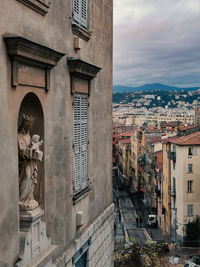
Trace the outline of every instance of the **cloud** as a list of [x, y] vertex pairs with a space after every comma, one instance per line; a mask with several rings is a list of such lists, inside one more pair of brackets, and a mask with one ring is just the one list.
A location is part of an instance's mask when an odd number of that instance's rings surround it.
[[114, 84], [130, 85], [140, 85], [146, 83], [160, 82], [172, 85], [181, 86], [191, 86], [200, 85], [200, 0], [115, 0], [114, 5]]

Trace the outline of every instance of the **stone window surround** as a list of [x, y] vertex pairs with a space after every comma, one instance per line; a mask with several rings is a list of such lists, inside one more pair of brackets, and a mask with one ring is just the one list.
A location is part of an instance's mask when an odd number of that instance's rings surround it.
[[187, 215], [188, 217], [193, 216], [193, 204], [188, 204], [187, 207]]
[[35, 11], [44, 16], [48, 13], [48, 11], [50, 4], [50, 0], [16, 0], [22, 3]]
[[84, 93], [81, 91], [81, 92], [77, 90], [74, 88], [73, 83], [74, 83], [73, 78], [76, 77], [81, 79], [84, 81], [88, 81], [87, 91], [83, 92], [88, 94], [89, 97], [91, 88], [90, 84], [90, 81], [97, 76], [98, 72], [102, 69], [90, 63], [84, 61], [78, 58], [78, 59], [71, 58], [67, 58], [69, 69], [70, 74], [71, 78], [71, 93]]
[[193, 180], [188, 180], [187, 183], [187, 193], [193, 193]]
[[194, 164], [190, 163], [188, 165], [188, 173], [193, 173], [193, 165]]
[[[80, 60], [82, 59], [67, 58], [68, 65], [70, 74], [71, 94], [78, 93], [83, 93], [88, 94], [88, 98], [90, 96], [90, 92], [91, 88], [90, 81], [97, 76], [98, 72], [102, 69], [101, 68], [87, 62]], [[88, 195], [90, 190], [89, 186], [85, 188], [85, 189], [73, 196], [72, 200], [74, 205]], [[76, 80], [75, 78], [81, 79], [79, 81], [84, 83], [84, 93], [83, 91], [79, 91], [80, 87], [76, 88]]]
[[[39, 44], [20, 36], [8, 36], [4, 35], [4, 40], [6, 44], [8, 54], [11, 59], [12, 69], [12, 87], [16, 87], [19, 85], [30, 86], [42, 88], [47, 92], [50, 88], [50, 73], [52, 68], [58, 64], [58, 62], [65, 54], [54, 50], [43, 45]], [[42, 72], [41, 75], [44, 75], [43, 79], [45, 84], [40, 86], [35, 86], [35, 85], [20, 81], [20, 66], [26, 66], [32, 68], [36, 68]]]

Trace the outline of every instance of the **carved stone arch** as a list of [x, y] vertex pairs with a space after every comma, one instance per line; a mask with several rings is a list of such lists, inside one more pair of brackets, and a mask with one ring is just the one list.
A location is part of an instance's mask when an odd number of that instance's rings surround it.
[[[42, 105], [37, 95], [31, 92], [25, 95], [21, 103], [18, 115], [18, 129], [20, 125], [22, 120], [23, 114], [25, 114], [29, 116], [33, 116], [35, 119], [32, 128], [30, 132], [30, 136], [37, 134], [40, 136], [40, 140], [44, 140], [44, 141], [40, 148], [43, 153], [44, 153], [45, 144], [44, 135], [44, 115]], [[45, 205], [44, 200], [44, 157], [42, 161], [38, 163], [38, 181], [34, 191], [34, 197], [36, 201], [38, 201], [39, 205], [42, 210], [44, 210]]]

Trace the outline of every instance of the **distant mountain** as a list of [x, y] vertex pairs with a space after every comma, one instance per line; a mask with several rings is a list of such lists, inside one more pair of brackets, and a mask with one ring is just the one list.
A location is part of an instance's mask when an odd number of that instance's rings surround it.
[[141, 86], [137, 87], [130, 87], [119, 85], [114, 85], [113, 88], [113, 93], [122, 93], [127, 92], [142, 91], [146, 91], [159, 90], [166, 91], [179, 90], [194, 91], [200, 88], [200, 86], [198, 87], [180, 88], [172, 86], [170, 86], [158, 83], [155, 83], [151, 84], [145, 84]]

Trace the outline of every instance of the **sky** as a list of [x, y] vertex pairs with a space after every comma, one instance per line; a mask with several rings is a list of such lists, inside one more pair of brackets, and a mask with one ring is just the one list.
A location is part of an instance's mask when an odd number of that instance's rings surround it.
[[200, 86], [200, 0], [113, 0], [114, 4], [114, 39], [113, 62], [114, 66], [113, 85], [137, 86], [152, 83], [161, 83], [173, 86], [186, 87]]

